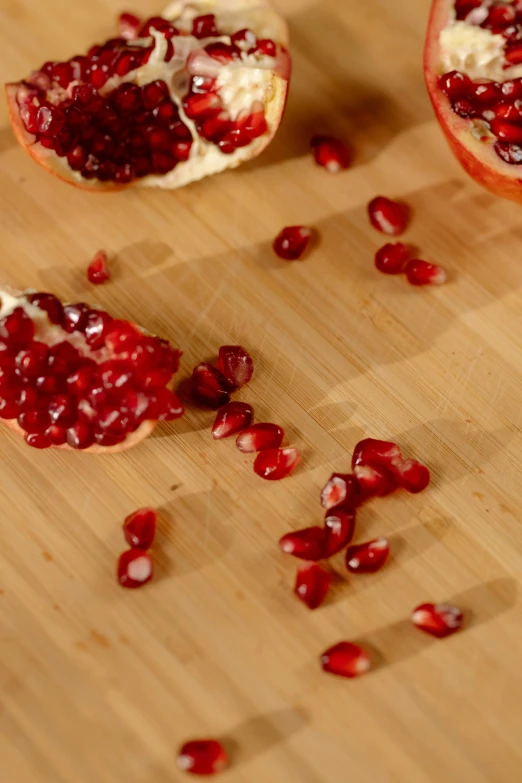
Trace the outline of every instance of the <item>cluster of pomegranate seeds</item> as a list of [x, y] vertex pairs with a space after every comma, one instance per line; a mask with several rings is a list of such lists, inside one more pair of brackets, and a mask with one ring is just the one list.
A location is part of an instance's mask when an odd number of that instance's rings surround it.
[[301, 260], [310, 244], [313, 234], [313, 230], [305, 226], [291, 226], [283, 229], [274, 241], [273, 248], [276, 255], [284, 260], [289, 261]]
[[315, 563], [304, 563], [297, 571], [295, 587], [295, 593], [300, 600], [313, 610], [317, 608], [323, 603], [330, 588], [331, 578], [330, 574], [321, 567]]
[[226, 769], [229, 764], [228, 756], [222, 744], [218, 741], [214, 739], [203, 739], [189, 741], [182, 746], [177, 757], [177, 765], [180, 770], [197, 775], [210, 775], [219, 773]]
[[[231, 392], [249, 383], [253, 375], [254, 367], [252, 358], [246, 350], [241, 346], [226, 345], [220, 347], [217, 368], [207, 362], [200, 363], [194, 370], [190, 382], [192, 399], [199, 404], [214, 409], [221, 408], [229, 403]], [[219, 437], [227, 437], [226, 434]]]
[[464, 621], [463, 613], [460, 609], [452, 605], [443, 603], [439, 604], [426, 603], [417, 607], [412, 614], [412, 621], [415, 626], [421, 630], [437, 638], [444, 638], [456, 632], [461, 629]]
[[96, 254], [88, 266], [87, 275], [89, 281], [93, 284], [102, 284], [110, 279], [110, 272], [108, 266], [108, 257], [106, 251], [100, 249]]
[[335, 174], [349, 167], [350, 163], [350, 154], [348, 148], [342, 141], [335, 137], [328, 135], [316, 135], [311, 139], [311, 144], [315, 161], [318, 165], [323, 167], [330, 173]]
[[155, 536], [157, 517], [156, 512], [149, 508], [142, 508], [125, 518], [123, 529], [125, 539], [131, 548], [120, 555], [117, 568], [117, 575], [120, 585], [126, 588], [134, 589], [143, 586], [151, 580], [153, 575], [153, 564], [151, 556], [147, 550], [151, 547]]
[[454, 8], [457, 20], [466, 22], [489, 30], [494, 34], [502, 34], [506, 40], [505, 58], [508, 65], [515, 65], [522, 62], [522, 46], [520, 42], [522, 38], [522, 8], [518, 2], [506, 2], [506, 0], [455, 0]]
[[354, 678], [364, 674], [370, 670], [371, 666], [371, 661], [369, 655], [361, 646], [349, 642], [343, 641], [330, 648], [323, 653], [321, 657], [321, 664], [324, 671], [331, 674], [347, 678]]
[[409, 220], [409, 210], [407, 206], [383, 196], [377, 196], [368, 204], [368, 213], [372, 226], [379, 231], [392, 236], [396, 236], [401, 234], [406, 230]]

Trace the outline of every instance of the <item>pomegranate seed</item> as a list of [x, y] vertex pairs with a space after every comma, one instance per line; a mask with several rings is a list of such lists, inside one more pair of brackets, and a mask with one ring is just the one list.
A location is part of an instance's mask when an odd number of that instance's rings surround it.
[[52, 443], [45, 433], [26, 433], [24, 437], [26, 443], [30, 446], [37, 449], [45, 449], [50, 447]]
[[39, 376], [46, 365], [49, 349], [44, 343], [33, 341], [30, 347], [19, 352], [16, 357], [16, 366], [20, 374], [25, 377]]
[[390, 550], [389, 541], [382, 537], [360, 545], [350, 546], [347, 551], [346, 556], [346, 563], [348, 570], [354, 573], [372, 573], [378, 571], [384, 565], [388, 558]]
[[125, 12], [120, 14], [118, 24], [118, 30], [120, 37], [126, 40], [132, 40], [137, 38], [139, 30], [142, 25], [142, 19], [131, 13]]
[[48, 136], [54, 137], [61, 131], [65, 124], [66, 118], [64, 114], [59, 108], [52, 106], [43, 106], [39, 108], [36, 118], [39, 133]]
[[352, 540], [355, 529], [356, 513], [353, 509], [337, 507], [327, 512], [325, 519], [324, 557], [329, 557], [333, 556], [344, 549]]
[[101, 284], [110, 279], [110, 273], [108, 267], [108, 258], [107, 254], [104, 250], [100, 250], [96, 254], [88, 266], [87, 275], [90, 282], [94, 284]]
[[274, 252], [281, 258], [288, 261], [298, 260], [301, 259], [309, 245], [313, 234], [312, 229], [304, 226], [293, 226], [284, 228], [274, 241], [273, 246]]
[[260, 54], [271, 57], [275, 57], [277, 53], [277, 47], [274, 41], [270, 39], [259, 39], [256, 47], [256, 51]]
[[228, 384], [225, 378], [220, 371], [208, 363], [202, 362], [194, 369], [191, 380], [191, 394], [194, 401], [204, 406], [217, 409], [221, 407], [229, 402]]
[[52, 445], [58, 446], [66, 443], [67, 439], [67, 431], [63, 428], [56, 425], [52, 425], [45, 431], [45, 435]]
[[418, 628], [429, 634], [438, 638], [443, 638], [452, 634], [461, 629], [464, 620], [462, 611], [454, 606], [444, 603], [438, 604], [426, 603], [417, 607], [412, 614], [412, 622]]
[[86, 324], [88, 315], [90, 311], [88, 306], [83, 303], [77, 303], [73, 304], [68, 304], [64, 306], [63, 311], [62, 326], [67, 333], [71, 333], [75, 331], [83, 331]]
[[329, 173], [336, 174], [342, 170], [347, 169], [350, 163], [350, 154], [345, 144], [340, 140], [335, 137], [327, 135], [317, 135], [312, 138], [311, 143], [315, 160], [317, 164], [325, 168]]
[[429, 285], [441, 285], [447, 282], [447, 272], [441, 267], [422, 260], [415, 259], [407, 263], [405, 271], [409, 283], [416, 286]]
[[301, 559], [315, 562], [322, 559], [325, 555], [325, 530], [317, 526], [307, 528], [286, 534], [280, 539], [279, 544], [281, 550], [285, 553]]
[[28, 344], [33, 339], [35, 331], [34, 325], [30, 317], [26, 314], [22, 308], [17, 307], [8, 315], [0, 319], [0, 338], [9, 345], [18, 345], [20, 346]]
[[104, 344], [106, 335], [113, 321], [112, 317], [106, 312], [98, 310], [91, 310], [88, 314], [83, 332], [88, 346], [94, 350], [101, 348]]
[[248, 51], [256, 47], [257, 43], [257, 38], [254, 32], [249, 29], [245, 28], [240, 30], [232, 35], [231, 38], [232, 43], [234, 44], [244, 51]]
[[53, 371], [53, 375], [67, 375], [75, 371], [81, 362], [81, 357], [77, 350], [69, 343], [64, 341], [49, 348], [48, 361], [47, 360], [48, 368]]
[[321, 492], [321, 505], [328, 510], [342, 504], [344, 507], [355, 508], [360, 501], [360, 489], [357, 480], [353, 474], [333, 474], [324, 487]]
[[67, 441], [68, 445], [75, 449], [83, 450], [89, 448], [94, 442], [94, 434], [91, 425], [84, 421], [80, 421], [67, 430]]
[[42, 409], [40, 409], [22, 412], [18, 417], [18, 424], [24, 431], [30, 434], [40, 434], [45, 432], [45, 431], [51, 423], [50, 416], [48, 412]]
[[314, 563], [306, 563], [299, 567], [297, 571], [295, 587], [295, 592], [300, 600], [313, 610], [319, 607], [325, 599], [330, 587], [331, 581], [331, 575], [318, 565]]
[[153, 565], [151, 556], [143, 549], [133, 548], [122, 553], [119, 558], [117, 570], [117, 577], [120, 585], [126, 588], [138, 588], [146, 584], [152, 579], [153, 571]]
[[141, 508], [125, 518], [123, 527], [124, 535], [127, 542], [131, 547], [143, 550], [149, 549], [153, 542], [155, 536], [157, 515], [154, 509], [148, 508]]
[[0, 418], [5, 420], [14, 419], [18, 417], [20, 410], [18, 403], [13, 399], [9, 399], [2, 397], [0, 400]]
[[361, 441], [357, 444], [354, 450], [352, 460], [352, 469], [359, 465], [383, 466], [389, 468], [393, 461], [402, 459], [401, 451], [395, 443], [368, 438]]
[[356, 677], [366, 673], [371, 667], [371, 662], [368, 654], [361, 646], [348, 642], [341, 642], [325, 651], [321, 657], [321, 663], [322, 667], [325, 672], [339, 676], [350, 678]]
[[495, 104], [502, 100], [502, 92], [499, 84], [492, 82], [488, 82], [489, 83], [474, 84], [472, 90], [472, 96], [480, 103], [486, 106]]
[[472, 90], [473, 84], [470, 78], [465, 74], [456, 71], [452, 71], [440, 77], [439, 84], [440, 90], [449, 98], [457, 98], [468, 95]]
[[105, 343], [108, 348], [116, 354], [124, 353], [135, 348], [138, 342], [142, 336], [140, 331], [133, 325], [126, 321], [115, 319], [110, 326], [105, 337]]
[[177, 757], [177, 765], [180, 770], [198, 775], [212, 775], [223, 771], [228, 766], [229, 762], [226, 752], [221, 743], [213, 739], [191, 740], [182, 746]]
[[51, 398], [48, 407], [48, 414], [50, 417], [51, 423], [65, 428], [71, 427], [76, 421], [78, 417], [74, 401], [66, 395], [57, 395]]
[[418, 462], [414, 460], [398, 460], [393, 463], [394, 475], [397, 482], [398, 486], [405, 489], [409, 492], [415, 494], [419, 493], [425, 490], [430, 482], [430, 473], [429, 469]]
[[189, 119], [196, 120], [201, 120], [219, 111], [222, 107], [221, 100], [218, 95], [211, 93], [206, 93], [202, 94], [194, 94], [190, 95], [185, 99], [184, 106], [185, 113]]
[[401, 243], [390, 244], [385, 245], [377, 251], [375, 258], [375, 265], [378, 270], [385, 274], [400, 274], [403, 272], [409, 257], [409, 248]]
[[363, 498], [366, 499], [373, 497], [383, 497], [390, 494], [396, 490], [398, 486], [397, 482], [394, 477], [384, 466], [356, 465], [354, 469], [354, 473], [357, 479]]
[[231, 63], [235, 59], [240, 59], [241, 54], [241, 50], [234, 45], [230, 45], [220, 42], [215, 42], [206, 46], [205, 49], [208, 55], [222, 64], [227, 65]]
[[100, 364], [98, 368], [98, 375], [104, 389], [108, 391], [115, 391], [124, 389], [130, 385], [134, 379], [134, 371], [131, 365], [124, 361], [118, 360], [110, 360]]
[[33, 409], [38, 404], [39, 398], [38, 393], [35, 389], [28, 387], [24, 387], [17, 395], [15, 399], [20, 411], [27, 411]]
[[52, 294], [44, 293], [36, 293], [28, 295], [28, 301], [36, 307], [47, 312], [48, 317], [50, 322], [54, 324], [61, 324], [63, 313], [63, 306], [57, 297]]
[[253, 415], [253, 408], [248, 404], [240, 402], [231, 402], [218, 410], [218, 412], [212, 430], [212, 435], [214, 439], [220, 439], [229, 437], [249, 427], [251, 423]]
[[216, 25], [216, 19], [214, 14], [206, 14], [193, 19], [192, 35], [197, 38], [215, 37], [219, 35], [219, 32]]
[[291, 448], [284, 448], [264, 450], [258, 453], [254, 463], [254, 470], [257, 475], [267, 480], [280, 480], [285, 478], [291, 474], [298, 464], [300, 460], [300, 454], [297, 448], [289, 447]]
[[282, 444], [284, 437], [284, 431], [277, 425], [269, 423], [261, 423], [252, 426], [242, 432], [238, 437], [236, 441], [237, 448], [244, 453], [252, 453], [270, 449], [278, 449]]
[[382, 233], [393, 235], [398, 235], [403, 233], [407, 227], [409, 217], [408, 210], [406, 206], [382, 196], [378, 196], [368, 204], [368, 212], [372, 226]]
[[250, 382], [253, 375], [254, 369], [253, 359], [247, 351], [240, 346], [230, 346], [226, 345], [220, 347], [219, 351], [218, 368], [225, 378], [232, 389], [240, 388]]

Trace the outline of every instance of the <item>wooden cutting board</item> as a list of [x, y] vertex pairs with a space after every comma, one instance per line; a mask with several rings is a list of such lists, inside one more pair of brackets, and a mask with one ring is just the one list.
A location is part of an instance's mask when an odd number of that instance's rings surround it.
[[[1, 433], [0, 598], [0, 778], [7, 783], [167, 783], [186, 779], [175, 767], [176, 749], [185, 738], [223, 736], [233, 748], [233, 766], [219, 780], [246, 783], [517, 783], [522, 777], [522, 605], [518, 595], [522, 568], [520, 391], [522, 384], [522, 210], [482, 192], [457, 168], [436, 125], [422, 84], [421, 53], [429, 2], [375, 0], [279, 0], [292, 32], [295, 72], [285, 124], [266, 155], [241, 169], [172, 193], [135, 191], [92, 196], [58, 182], [38, 168], [15, 143], [2, 106], [0, 137], [0, 225], [2, 282], [53, 291], [66, 299], [90, 299], [183, 347], [183, 375], [224, 343], [242, 342], [256, 357], [256, 378], [237, 398], [253, 402], [258, 419], [280, 422], [304, 456], [296, 475], [278, 484], [261, 481], [232, 443], [211, 441], [212, 413], [189, 411], [181, 423], [160, 427], [152, 438], [127, 454], [107, 457], [32, 451], [3, 428]], [[333, 594], [324, 608], [312, 614], [292, 596], [295, 563], [278, 552], [277, 540], [287, 530], [321, 522], [318, 492], [332, 470], [346, 471], [354, 443], [364, 436], [391, 438], [432, 467], [435, 481], [427, 494], [375, 501], [359, 513], [358, 540], [390, 535], [394, 558], [376, 577], [347, 578], [340, 558]], [[120, 6], [118, 1], [4, 0], [0, 13], [2, 79], [13, 80], [52, 57], [68, 57], [109, 34]], [[450, 283], [441, 289], [418, 290], [373, 271], [373, 255], [383, 239], [367, 225], [366, 204], [377, 193], [404, 198], [415, 213], [406, 239], [449, 270]], [[124, 516], [143, 504], [159, 508], [161, 523], [155, 552], [157, 577], [146, 589], [131, 594], [118, 587], [114, 574]], [[352, 683], [325, 676], [317, 663], [322, 650], [341, 639], [359, 639], [376, 651], [380, 664], [373, 673]], [[466, 631], [443, 642], [424, 637], [407, 622], [412, 607], [425, 600], [450, 600], [468, 611]], [[334, 178], [313, 165], [307, 146], [313, 132], [332, 131], [351, 140], [355, 154], [352, 169]], [[321, 235], [321, 243], [303, 263], [284, 264], [273, 257], [270, 242], [284, 224], [313, 224]], [[85, 281], [85, 264], [101, 246], [114, 258], [112, 283], [94, 290]], [[155, 0], [133, 4], [145, 15], [160, 10]]]

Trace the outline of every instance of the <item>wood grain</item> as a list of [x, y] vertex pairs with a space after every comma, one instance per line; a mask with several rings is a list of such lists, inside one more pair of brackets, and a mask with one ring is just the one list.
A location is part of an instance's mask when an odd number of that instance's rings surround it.
[[[296, 476], [275, 486], [259, 480], [231, 443], [214, 444], [209, 437], [210, 414], [191, 411], [179, 425], [163, 427], [143, 445], [119, 457], [33, 452], [4, 429], [1, 434], [0, 601], [0, 756], [5, 783], [171, 783], [185, 778], [174, 767], [177, 746], [187, 737], [222, 736], [234, 747], [232, 768], [219, 779], [236, 783], [514, 783], [521, 779], [522, 615], [519, 587], [522, 568], [520, 391], [522, 383], [522, 211], [479, 190], [454, 163], [431, 114], [422, 79], [420, 59], [429, 1], [279, 0], [292, 32], [295, 74], [287, 116], [278, 137], [264, 156], [241, 169], [174, 193], [130, 192], [96, 196], [77, 191], [44, 174], [15, 144], [2, 106], [0, 133], [0, 198], [1, 278], [13, 286], [51, 289], [64, 298], [88, 298], [173, 340], [184, 349], [183, 373], [224, 343], [241, 341], [256, 358], [256, 379], [238, 398], [253, 402], [258, 418], [280, 422], [305, 456]], [[332, 469], [344, 469], [356, 440], [368, 435], [395, 439], [434, 469], [434, 486], [421, 497], [401, 495], [374, 503], [360, 513], [359, 538], [390, 534], [395, 552], [391, 565], [373, 578], [340, 578], [326, 608], [311, 614], [291, 594], [295, 565], [279, 555], [275, 542], [286, 530], [319, 522], [318, 491]], [[51, 57], [68, 56], [107, 34], [120, 7], [116, 0], [83, 2], [4, 0], [0, 12], [2, 78], [13, 80]], [[375, 273], [371, 261], [381, 239], [368, 225], [364, 205], [378, 192], [407, 199], [415, 214], [407, 239], [447, 267], [452, 281], [439, 290], [418, 290]], [[115, 560], [122, 547], [121, 520], [145, 503], [160, 508], [161, 522], [156, 551], [157, 579], [142, 592], [126, 593], [114, 581]], [[347, 683], [322, 675], [317, 658], [324, 648], [343, 638], [362, 640], [375, 650], [380, 665], [372, 675]], [[406, 619], [416, 603], [452, 599], [471, 614], [467, 631], [444, 642], [432, 641], [411, 629]], [[352, 169], [336, 178], [313, 166], [307, 148], [312, 132], [332, 131], [350, 138], [356, 155]], [[305, 262], [288, 265], [274, 260], [269, 245], [282, 225], [313, 224], [322, 242]], [[86, 261], [102, 246], [116, 258], [113, 283], [92, 292], [85, 280]], [[159, 10], [155, 0], [138, 3], [143, 13]]]

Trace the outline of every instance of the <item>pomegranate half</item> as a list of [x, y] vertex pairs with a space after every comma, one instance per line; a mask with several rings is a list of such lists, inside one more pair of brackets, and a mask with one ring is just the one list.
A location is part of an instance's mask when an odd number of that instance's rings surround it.
[[63, 304], [52, 294], [28, 291], [23, 294], [0, 291], [0, 416], [10, 428], [24, 437], [28, 445], [41, 449], [52, 447], [79, 449], [98, 453], [124, 450], [136, 444], [150, 434], [158, 420], [174, 420], [183, 414], [183, 406], [170, 388], [181, 354], [166, 341], [149, 335], [130, 322], [113, 318], [103, 310], [92, 309], [83, 303]]
[[240, 164], [260, 154], [275, 135], [284, 111], [291, 68], [286, 23], [262, 0], [174, 0], [160, 16], [144, 21], [135, 38], [119, 37], [91, 47], [85, 56], [78, 55], [65, 62], [48, 61], [20, 82], [6, 85], [11, 124], [20, 143], [37, 162], [68, 183], [93, 190], [135, 185], [173, 189]]
[[428, 89], [438, 120], [454, 153], [468, 173], [480, 184], [496, 194], [522, 203], [522, 1], [509, 2], [496, 0], [434, 0], [425, 49], [425, 75]]

